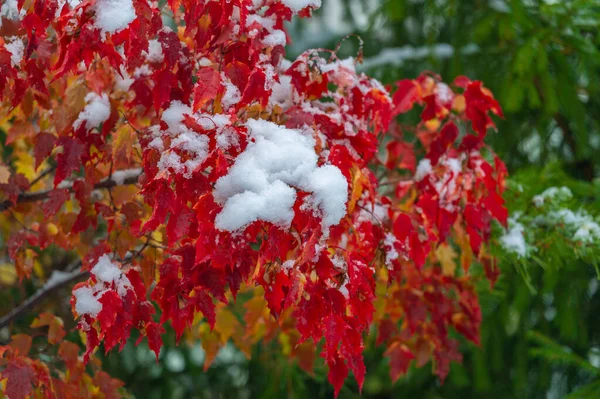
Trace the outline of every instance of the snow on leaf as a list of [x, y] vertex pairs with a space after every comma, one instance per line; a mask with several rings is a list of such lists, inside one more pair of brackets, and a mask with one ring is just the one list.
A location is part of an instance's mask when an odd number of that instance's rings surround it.
[[285, 128], [266, 121], [252, 119], [247, 121], [250, 135], [254, 140], [238, 158], [227, 174], [216, 182], [214, 195], [215, 199], [224, 205], [223, 209], [217, 216], [215, 223], [216, 227], [222, 230], [234, 231], [245, 227], [254, 221], [261, 220], [270, 222], [283, 228], [289, 227], [294, 215], [293, 206], [296, 199], [298, 189], [312, 194], [306, 204], [307, 208], [322, 215], [323, 229], [337, 224], [346, 212], [346, 204], [348, 197], [348, 183], [338, 168], [331, 165], [317, 166], [317, 156], [314, 150], [315, 140], [306, 132]]

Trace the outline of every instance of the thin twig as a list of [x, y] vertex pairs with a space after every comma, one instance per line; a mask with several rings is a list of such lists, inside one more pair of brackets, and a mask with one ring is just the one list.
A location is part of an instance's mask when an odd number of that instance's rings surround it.
[[32, 186], [34, 185], [42, 179], [53, 171], [54, 171], [55, 168], [54, 167], [50, 167], [42, 172], [41, 174], [32, 181], [30, 182], [30, 186]]

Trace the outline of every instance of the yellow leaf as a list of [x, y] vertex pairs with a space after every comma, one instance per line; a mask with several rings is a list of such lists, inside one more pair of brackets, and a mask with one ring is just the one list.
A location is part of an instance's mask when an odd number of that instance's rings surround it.
[[5, 165], [0, 165], [0, 184], [4, 184], [8, 183], [10, 176], [10, 169]]
[[462, 113], [466, 108], [466, 101], [464, 95], [460, 94], [455, 96], [453, 101], [452, 108], [456, 111], [460, 113]]
[[434, 118], [425, 122], [425, 125], [427, 129], [431, 132], [433, 132], [437, 131], [441, 123], [439, 119], [435, 118]]
[[368, 182], [365, 177], [362, 173], [359, 168], [353, 168], [352, 173], [353, 178], [352, 179], [352, 190], [350, 200], [348, 204], [348, 214], [352, 213], [355, 207], [356, 203], [361, 196], [362, 195], [365, 183]]
[[83, 79], [78, 78], [69, 81], [65, 92], [63, 105], [55, 109], [52, 116], [57, 133], [59, 133], [70, 128], [80, 113], [86, 105], [85, 98], [88, 92]]
[[32, 263], [32, 268], [36, 276], [41, 277], [39, 278], [44, 278], [45, 273], [43, 268], [41, 264], [38, 259], [38, 254], [34, 251], [31, 249], [27, 248], [25, 251], [27, 260]]
[[444, 275], [450, 276], [454, 276], [456, 268], [456, 264], [454, 259], [458, 256], [452, 246], [445, 243], [443, 243], [438, 246], [435, 253], [442, 266], [442, 271]]
[[20, 152], [17, 154], [17, 158], [14, 163], [16, 172], [23, 174], [29, 181], [33, 180], [36, 176], [35, 161], [32, 155], [28, 152]]
[[216, 316], [216, 320], [214, 329], [220, 334], [222, 343], [225, 344], [234, 333], [240, 324], [236, 317], [232, 312], [227, 309], [222, 309], [217, 312]]
[[290, 336], [283, 332], [279, 334], [279, 341], [282, 347], [282, 352], [285, 356], [289, 356], [290, 352], [291, 353], [292, 349], [290, 341]]
[[0, 128], [5, 131], [8, 131], [12, 125], [10, 122], [11, 118], [12, 118], [19, 112], [19, 108], [15, 107], [11, 112], [2, 117], [0, 117]]
[[264, 298], [264, 294], [257, 295], [247, 301], [244, 305], [246, 311], [244, 315], [245, 327], [246, 328], [245, 337], [258, 341], [265, 334], [264, 324], [261, 319], [268, 317], [269, 313], [266, 300]]
[[123, 125], [118, 129], [114, 135], [114, 140], [112, 145], [113, 155], [113, 159], [117, 166], [122, 165], [126, 165], [130, 163], [132, 151], [135, 141], [136, 136], [133, 132], [129, 125]]
[[59, 230], [56, 224], [49, 222], [51, 223], [47, 223], [46, 227], [48, 235], [52, 236], [56, 236], [58, 234]]
[[221, 347], [221, 344], [215, 332], [210, 333], [210, 328], [207, 323], [203, 323], [200, 327], [200, 339], [203, 350], [204, 349], [205, 353], [204, 370], [206, 371], [210, 366], [216, 357], [218, 352]]
[[473, 253], [470, 244], [469, 239], [465, 232], [461, 229], [460, 231], [457, 231], [456, 242], [461, 250], [460, 260], [464, 271], [467, 272], [469, 268], [473, 261]]
[[2, 263], [0, 266], [0, 284], [5, 285], [12, 285], [16, 282], [17, 278], [17, 273], [14, 264], [10, 263]]

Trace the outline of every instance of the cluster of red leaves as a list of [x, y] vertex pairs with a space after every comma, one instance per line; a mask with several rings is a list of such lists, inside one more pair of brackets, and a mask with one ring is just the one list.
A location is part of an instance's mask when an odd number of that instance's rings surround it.
[[[279, 328], [294, 344], [288, 352], [308, 368], [315, 344], [324, 340], [321, 354], [329, 368], [329, 379], [337, 394], [351, 369], [361, 388], [366, 372], [362, 356], [364, 333], [376, 322], [379, 342], [387, 345], [393, 379], [404, 373], [413, 359], [420, 366], [433, 358], [437, 375], [444, 379], [451, 360], [460, 360], [457, 342], [448, 337], [451, 328], [477, 344], [481, 317], [469, 266], [477, 258], [493, 282], [498, 273], [485, 250], [492, 219], [507, 223], [502, 197], [506, 172], [504, 165], [482, 142], [492, 123], [490, 113], [502, 116], [499, 105], [481, 83], [458, 77], [451, 88], [433, 74], [399, 82], [393, 94], [377, 81], [355, 71], [354, 60], [325, 59], [315, 51], [307, 51], [291, 62], [284, 60], [284, 23], [296, 13], [306, 17], [317, 1], [306, 1], [307, 7], [296, 11], [285, 0], [243, 1], [185, 0], [168, 2], [177, 31], [165, 27], [157, 2], [144, 0], [129, 1], [134, 17], [122, 28], [107, 32], [97, 24], [98, 7], [107, 7], [102, 0], [86, 0], [75, 6], [55, 0], [34, 0], [17, 21], [4, 21], [0, 38], [0, 95], [4, 109], [12, 108], [7, 144], [16, 143], [13, 164], [33, 152], [36, 166], [14, 172], [0, 188], [26, 227], [11, 235], [8, 248], [21, 277], [29, 275], [39, 252], [51, 244], [78, 252], [93, 277], [75, 288], [92, 294], [82, 303], [76, 293], [72, 302], [87, 338], [86, 360], [102, 341], [106, 351], [125, 342], [133, 328], [140, 330], [158, 356], [164, 324], [170, 322], [179, 339], [201, 313], [219, 338], [204, 330], [203, 343], [216, 350], [230, 338], [239, 343], [256, 342], [257, 324], [267, 325], [266, 338]], [[227, 175], [244, 152], [255, 144], [248, 122], [260, 118], [294, 131], [310, 132], [319, 166], [334, 166], [347, 181], [346, 213], [334, 226], [323, 225], [324, 211], [310, 206], [312, 194], [297, 187], [292, 219], [286, 226], [256, 219], [233, 232], [217, 227], [215, 220], [225, 206], [214, 194], [217, 181]], [[236, 335], [223, 306], [243, 288], [260, 286], [261, 295], [248, 308], [247, 333]], [[51, 190], [42, 204], [19, 204], [20, 195], [46, 180], [35, 178], [37, 167], [49, 164], [48, 157], [56, 166]], [[393, 118], [412, 109], [415, 104], [424, 107], [419, 124], [411, 130], [392, 123]], [[103, 276], [93, 269], [104, 254], [114, 254], [118, 276]], [[10, 51], [17, 39], [24, 45], [20, 58]], [[123, 186], [124, 181], [141, 174], [138, 186]], [[383, 142], [387, 151], [383, 160], [376, 156]], [[453, 264], [459, 248], [462, 272]], [[418, 143], [407, 142], [406, 135], [418, 138]], [[152, 319], [157, 305], [161, 320]], [[11, 35], [11, 46], [1, 37]]]
[[[44, 351], [45, 361], [39, 360], [37, 351], [32, 349], [33, 339], [30, 335], [18, 334], [12, 336], [11, 341], [7, 346], [0, 346], [0, 379], [3, 383], [2, 392], [9, 398], [41, 397], [46, 398], [64, 397], [75, 398], [90, 398], [94, 397], [115, 398], [121, 397], [120, 388], [124, 385], [121, 381], [111, 378], [108, 374], [101, 370], [101, 365], [97, 359], [89, 363], [92, 366], [87, 368], [79, 354], [80, 346], [70, 341], [63, 340], [66, 334], [61, 319], [49, 313], [43, 313], [30, 324], [32, 328], [48, 327], [47, 344], [50, 349]], [[35, 348], [42, 346], [37, 342]], [[59, 368], [50, 366], [60, 364]]]
[[[502, 194], [507, 173], [504, 163], [495, 155], [491, 164], [481, 154], [487, 129], [494, 126], [487, 112], [501, 115], [501, 109], [489, 91], [476, 82], [460, 77], [455, 80], [452, 89], [434, 75], [424, 74], [414, 81], [400, 81], [394, 99], [398, 112], [408, 112], [416, 103], [424, 106], [419, 123], [414, 133], [425, 155], [417, 166], [412, 145], [392, 139], [388, 144], [385, 168], [397, 170], [387, 176], [390, 181], [397, 181], [394, 196], [387, 203], [400, 203], [400, 213], [389, 209], [387, 215], [393, 235], [388, 235], [384, 244], [389, 275], [382, 278], [390, 283], [388, 290], [389, 298], [382, 307], [381, 317], [378, 321], [378, 343], [387, 342], [392, 378], [396, 379], [405, 372], [412, 361], [421, 366], [433, 358], [436, 373], [443, 381], [449, 370], [449, 362], [461, 359], [457, 342], [449, 337], [450, 327], [478, 345], [481, 313], [469, 269], [475, 258], [481, 263], [492, 285], [498, 276], [494, 260], [485, 253], [485, 243], [489, 240], [492, 218], [506, 225], [507, 215]], [[459, 127], [463, 121], [469, 121], [477, 134], [460, 134]], [[455, 260], [459, 252], [463, 273], [457, 273]], [[401, 178], [406, 170], [413, 179]], [[398, 126], [395, 135], [402, 134]]]

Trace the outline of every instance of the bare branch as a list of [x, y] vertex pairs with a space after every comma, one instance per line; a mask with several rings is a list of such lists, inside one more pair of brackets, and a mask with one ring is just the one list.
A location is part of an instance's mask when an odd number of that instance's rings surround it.
[[[81, 270], [82, 260], [76, 260], [69, 264], [63, 271], [55, 270], [42, 288], [41, 288], [23, 302], [8, 313], [0, 318], [0, 329], [8, 325], [15, 320], [19, 318], [33, 307], [44, 300], [51, 293], [58, 289], [66, 286], [80, 279], [88, 278], [90, 274], [89, 271]], [[129, 261], [134, 257], [131, 255], [127, 255], [120, 261], [124, 263]]]
[[0, 318], [0, 329], [8, 325], [15, 320], [19, 318], [33, 307], [45, 299], [50, 294], [56, 290], [69, 284], [75, 281], [88, 276], [90, 272], [78, 270], [81, 264], [80, 259], [67, 267], [67, 269], [72, 271], [57, 271], [55, 270], [44, 286], [23, 302], [8, 313]]
[[[105, 179], [94, 185], [94, 190], [105, 189], [123, 185], [136, 184], [142, 172], [142, 168], [137, 168], [133, 169], [127, 169], [114, 172], [109, 178]], [[53, 189], [20, 194], [17, 199], [16, 204], [9, 200], [6, 200], [0, 203], [0, 212], [8, 209], [17, 204], [30, 202], [34, 202], [46, 199]], [[72, 192], [73, 186], [73, 181], [67, 181], [58, 185], [57, 189], [67, 189]]]

